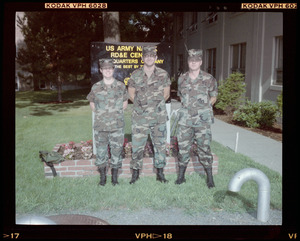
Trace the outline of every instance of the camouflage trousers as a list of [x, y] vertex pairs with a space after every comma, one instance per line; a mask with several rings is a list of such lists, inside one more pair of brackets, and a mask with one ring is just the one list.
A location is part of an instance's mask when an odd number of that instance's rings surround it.
[[206, 168], [212, 166], [213, 156], [211, 150], [210, 145], [212, 138], [210, 124], [205, 124], [201, 127], [194, 127], [179, 125], [178, 128], [177, 138], [178, 140], [179, 153], [178, 158], [180, 166], [187, 166], [190, 159], [190, 151], [193, 143], [195, 142], [197, 145], [197, 154], [199, 158], [200, 163]]
[[122, 166], [122, 160], [123, 160], [121, 155], [123, 150], [124, 138], [124, 134], [123, 127], [119, 129], [114, 131], [100, 131], [94, 130], [94, 134], [96, 146], [96, 152], [97, 150], [95, 165], [101, 167], [106, 167], [109, 159], [108, 150], [109, 147], [110, 149], [111, 156], [110, 163], [110, 167], [113, 168], [121, 168]]
[[144, 150], [148, 137], [149, 133], [154, 147], [154, 167], [159, 168], [164, 168], [166, 164], [166, 136], [167, 132], [165, 123], [152, 126], [147, 125], [149, 124], [137, 125], [136, 123], [132, 125], [132, 159], [130, 164], [130, 168], [135, 169], [142, 169], [143, 161]]

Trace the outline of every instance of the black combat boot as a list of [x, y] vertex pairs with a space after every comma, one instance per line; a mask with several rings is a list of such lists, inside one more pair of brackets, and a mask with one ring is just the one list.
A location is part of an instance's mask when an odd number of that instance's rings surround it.
[[208, 188], [212, 188], [216, 186], [215, 185], [213, 179], [212, 171], [212, 167], [206, 167], [203, 169], [205, 169], [207, 176], [207, 184]]
[[185, 176], [184, 178], [185, 174], [185, 173], [187, 166], [179, 166], [179, 171], [177, 181], [176, 179], [175, 184], [181, 184], [186, 181]]
[[156, 180], [162, 182], [167, 183], [165, 182], [169, 182], [165, 179], [165, 177], [163, 173], [163, 168], [157, 168], [157, 176]]
[[98, 171], [100, 172], [100, 180], [99, 185], [104, 186], [106, 183], [106, 167], [98, 167]]
[[112, 185], [116, 186], [114, 185], [119, 184], [117, 178], [118, 180], [118, 168], [113, 168], [111, 169], [112, 177]]
[[139, 169], [133, 169], [132, 178], [130, 182], [130, 184], [132, 184], [136, 182], [139, 178]]

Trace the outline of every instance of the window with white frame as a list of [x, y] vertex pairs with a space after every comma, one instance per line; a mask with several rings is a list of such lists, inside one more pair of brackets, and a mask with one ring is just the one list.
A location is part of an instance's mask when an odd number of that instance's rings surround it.
[[208, 21], [207, 19], [208, 24], [211, 24], [217, 22], [218, 18], [218, 13], [216, 12], [209, 12], [207, 16], [208, 16]]
[[201, 23], [205, 23], [208, 27], [211, 24], [216, 23], [218, 19], [218, 12], [208, 12], [206, 15], [205, 19], [202, 20]]
[[198, 19], [198, 12], [192, 12], [191, 19], [191, 25], [196, 24]]
[[216, 48], [211, 48], [213, 49], [209, 49], [205, 52], [207, 53], [206, 56], [206, 60], [207, 72], [214, 76], [215, 78], [216, 74]]
[[282, 85], [283, 83], [283, 36], [277, 36], [279, 37], [275, 37], [275, 59], [274, 64], [275, 62], [274, 71], [273, 84], [276, 85]]
[[231, 73], [235, 72], [239, 72], [243, 74], [245, 74], [246, 62], [246, 43], [239, 43], [241, 44], [237, 44], [231, 45]]

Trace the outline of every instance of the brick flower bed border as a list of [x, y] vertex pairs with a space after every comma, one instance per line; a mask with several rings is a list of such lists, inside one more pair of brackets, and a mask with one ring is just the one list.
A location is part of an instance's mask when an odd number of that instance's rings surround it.
[[[97, 168], [94, 163], [95, 163], [95, 159], [83, 160], [66, 160], [58, 164], [54, 164], [58, 177], [83, 177], [93, 175], [99, 175]], [[156, 169], [153, 164], [153, 158], [149, 157], [143, 157], [143, 168], [140, 172], [140, 176], [152, 176], [156, 175]], [[189, 174], [196, 172], [202, 175], [206, 175], [203, 166], [199, 162], [197, 157], [193, 156], [191, 159], [186, 170], [186, 173]], [[166, 161], [167, 163], [164, 169], [164, 174], [173, 174], [178, 172], [178, 161], [177, 157], [167, 157]], [[119, 177], [123, 177], [127, 178], [131, 177], [131, 173], [130, 164], [131, 158], [124, 158], [122, 163], [122, 167], [119, 171]], [[213, 175], [216, 175], [218, 172], [218, 157], [213, 153]], [[51, 169], [44, 163], [44, 172], [46, 178], [54, 178]], [[58, 144], [54, 147], [53, 151], [57, 151], [62, 144]], [[107, 175], [111, 175], [110, 167], [108, 169]]]

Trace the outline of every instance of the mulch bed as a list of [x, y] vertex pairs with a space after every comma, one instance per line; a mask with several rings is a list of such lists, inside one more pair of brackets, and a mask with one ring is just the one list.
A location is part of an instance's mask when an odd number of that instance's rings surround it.
[[[282, 125], [278, 123], [273, 123], [275, 124], [271, 127], [265, 128], [251, 128], [243, 126], [238, 125], [240, 127], [244, 128], [250, 131], [252, 131], [270, 138], [274, 139], [274, 140], [282, 142]], [[224, 114], [222, 114], [214, 113], [214, 117], [225, 122], [229, 124], [237, 125], [233, 120], [232, 121], [232, 116]]]

